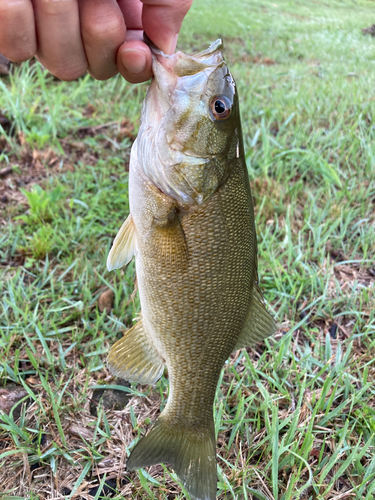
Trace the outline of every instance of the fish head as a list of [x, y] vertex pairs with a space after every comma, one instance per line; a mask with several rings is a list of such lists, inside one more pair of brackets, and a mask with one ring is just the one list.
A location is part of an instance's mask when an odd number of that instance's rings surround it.
[[156, 48], [152, 48], [153, 66], [154, 77], [148, 90], [144, 104], [136, 148], [137, 157], [145, 174], [161, 191], [175, 199], [182, 204], [200, 204], [206, 201], [227, 178], [232, 158], [238, 157], [241, 138], [238, 99], [234, 80], [222, 56], [222, 43], [219, 39], [206, 50], [198, 54], [191, 56], [178, 52], [170, 56], [166, 55]]

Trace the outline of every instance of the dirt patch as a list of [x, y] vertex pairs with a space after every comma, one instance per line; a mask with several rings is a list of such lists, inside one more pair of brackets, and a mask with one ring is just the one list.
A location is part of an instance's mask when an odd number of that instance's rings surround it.
[[[119, 125], [117, 121], [108, 122], [104, 124], [100, 124], [93, 126], [89, 126], [81, 127], [77, 129], [77, 134], [79, 138], [83, 138], [88, 136], [93, 137], [100, 133], [106, 129], [116, 129], [114, 135], [117, 140], [122, 140], [126, 137], [133, 141], [135, 140], [134, 125], [133, 123], [126, 119], [124, 119]], [[91, 108], [86, 108], [86, 112], [88, 115], [91, 111]]]
[[[69, 495], [87, 463], [86, 455], [93, 440], [101, 440], [101, 435], [93, 433], [98, 419], [89, 412], [90, 398], [85, 398], [79, 412], [65, 411], [60, 416], [61, 424], [66, 440], [65, 454], [72, 457], [69, 462], [62, 456], [56, 458], [58, 474], [54, 475], [48, 461], [39, 460], [37, 456], [30, 457], [21, 452], [7, 457], [0, 471], [0, 491], [10, 491], [14, 494], [24, 495], [29, 493], [31, 487], [44, 499]], [[114, 490], [129, 499], [140, 486], [136, 472], [126, 472], [125, 463], [127, 455], [125, 443], [131, 443], [139, 432], [132, 427], [130, 403], [123, 411], [106, 410], [106, 418], [111, 430], [111, 439], [102, 440], [98, 450], [103, 458], [95, 463], [87, 472], [74, 498], [89, 499], [96, 495], [102, 476], [106, 474], [106, 487], [102, 489], [109, 494]], [[40, 409], [35, 402], [27, 409], [25, 418], [29, 427], [39, 426], [43, 431], [43, 438], [40, 443], [40, 450], [42, 455], [52, 449], [55, 443], [62, 447], [61, 435], [54, 419], [50, 397], [44, 393], [39, 380], [35, 379], [35, 385], [41, 391], [46, 414], [45, 419], [40, 413]], [[137, 416], [138, 424], [143, 428], [148, 426], [148, 422], [154, 421], [159, 414], [160, 396], [153, 394], [148, 398], [133, 396], [130, 402]], [[80, 386], [84, 383], [85, 374], [80, 371], [68, 385], [67, 390], [77, 401], [81, 399]], [[1, 441], [0, 446], [1, 453], [14, 450], [14, 445], [7, 441]], [[158, 465], [149, 469], [149, 474], [154, 477], [163, 475], [162, 466]], [[170, 479], [170, 489], [177, 491], [176, 484]], [[105, 382], [112, 383], [112, 377], [106, 373]], [[65, 403], [69, 403], [69, 397], [64, 398]], [[95, 384], [96, 379], [90, 381]]]
[[[121, 390], [113, 389], [94, 389], [92, 397], [90, 400], [90, 411], [91, 415], [97, 417], [99, 405], [102, 404], [104, 408], [108, 409], [117, 410], [121, 410], [125, 408], [127, 404], [131, 397], [130, 394]], [[130, 383], [120, 378], [116, 378], [111, 385], [116, 385], [128, 388], [130, 387]]]
[[1, 54], [0, 55], [0, 74], [1, 76], [5, 76], [9, 75], [11, 64], [11, 63], [6, 57]]
[[38, 182], [46, 177], [48, 171], [51, 171], [57, 163], [59, 158], [53, 150], [49, 149], [41, 152], [36, 150], [32, 151], [25, 146], [20, 156], [9, 156], [9, 164], [3, 167], [4, 161], [0, 166], [2, 167], [0, 173], [0, 216], [6, 204], [11, 203], [24, 204], [27, 202], [19, 189]]
[[370, 35], [374, 37], [375, 37], [375, 24], [372, 25], [366, 28], [362, 29], [363, 34], [366, 35]]
[[[126, 136], [131, 142], [135, 140], [134, 126], [129, 120], [124, 120], [120, 123], [114, 122], [79, 128], [70, 135], [60, 140], [63, 153], [49, 147], [41, 150], [31, 148], [27, 142], [23, 133], [19, 132], [15, 138], [20, 147], [17, 153], [10, 153], [10, 145], [4, 137], [0, 139], [0, 150], [7, 155], [8, 162], [0, 161], [0, 220], [7, 206], [17, 204], [26, 206], [26, 200], [22, 193], [20, 188], [28, 188], [34, 184], [42, 182], [49, 174], [55, 174], [67, 171], [74, 171], [75, 165], [79, 162], [94, 166], [99, 158], [99, 153], [90, 151], [83, 139], [98, 136], [98, 141], [103, 149], [110, 149], [114, 147], [111, 141], [122, 141]], [[4, 123], [3, 128], [9, 131], [11, 127], [11, 123], [8, 118], [0, 114], [0, 124]]]
[[[7, 133], [9, 133], [11, 128], [12, 123], [8, 117], [0, 112], [0, 125], [4, 130]], [[2, 144], [1, 143], [3, 142], [1, 138], [0, 139], [0, 151], [2, 148]], [[3, 148], [5, 144], [5, 140], [4, 143]]]
[[4, 412], [7, 415], [9, 415], [13, 407], [13, 417], [15, 420], [19, 418], [21, 413], [22, 401], [28, 398], [28, 393], [22, 386], [18, 386], [14, 384], [10, 384], [0, 389], [0, 410]]
[[266, 65], [269, 66], [279, 64], [277, 61], [267, 57], [265, 57], [261, 54], [257, 54], [248, 61], [251, 62], [254, 64]]
[[364, 268], [360, 268], [344, 264], [335, 266], [334, 270], [334, 274], [340, 284], [342, 289], [346, 288], [350, 285], [356, 282], [361, 285], [365, 287], [370, 287], [372, 283], [375, 283], [375, 267]]
[[282, 11], [282, 14], [302, 21], [305, 20], [310, 20], [311, 18], [307, 16], [305, 16], [298, 14], [290, 12], [284, 11]]

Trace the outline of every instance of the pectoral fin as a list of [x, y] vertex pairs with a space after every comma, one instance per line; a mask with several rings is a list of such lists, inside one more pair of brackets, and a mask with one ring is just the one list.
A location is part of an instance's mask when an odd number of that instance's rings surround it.
[[121, 227], [113, 243], [107, 259], [107, 267], [108, 271], [121, 268], [123, 266], [129, 263], [135, 253], [136, 243], [135, 229], [131, 213]]
[[262, 296], [257, 284], [255, 282], [253, 289], [253, 298], [245, 324], [242, 332], [236, 343], [234, 350], [237, 350], [254, 344], [272, 335], [276, 329], [276, 325], [272, 317], [266, 309], [263, 303]]
[[153, 245], [155, 249], [157, 249], [161, 259], [165, 262], [172, 263], [181, 263], [187, 259], [188, 255], [188, 250], [185, 235], [178, 216], [174, 210], [172, 210], [165, 219], [161, 220], [155, 217], [153, 224], [155, 230], [153, 234]]
[[124, 337], [115, 343], [111, 349], [107, 359], [108, 367], [113, 374], [128, 381], [149, 384], [155, 383], [162, 375], [164, 368], [164, 362], [159, 355], [149, 338], [145, 330], [142, 319], [141, 318], [132, 328], [126, 332]]

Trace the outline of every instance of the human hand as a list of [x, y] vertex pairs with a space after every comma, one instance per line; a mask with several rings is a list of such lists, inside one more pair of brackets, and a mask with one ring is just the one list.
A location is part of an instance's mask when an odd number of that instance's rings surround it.
[[22, 62], [36, 55], [40, 62], [56, 77], [68, 81], [76, 79], [87, 71], [96, 79], [103, 80], [110, 78], [119, 72], [131, 83], [140, 83], [152, 77], [150, 48], [143, 42], [143, 30], [156, 46], [167, 54], [174, 53], [182, 22], [192, 3], [192, 0], [9, 0], [0, 0], [0, 52], [13, 61]]

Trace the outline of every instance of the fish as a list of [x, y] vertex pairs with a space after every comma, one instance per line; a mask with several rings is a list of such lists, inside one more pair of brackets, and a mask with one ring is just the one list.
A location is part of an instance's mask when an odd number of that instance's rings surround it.
[[162, 463], [170, 464], [191, 497], [198, 500], [212, 500], [216, 498], [217, 487], [216, 444], [213, 408], [216, 389], [222, 368], [232, 352], [260, 341], [275, 332], [275, 323], [265, 306], [258, 282], [257, 245], [252, 198], [244, 150], [237, 87], [224, 59], [222, 40], [217, 40], [207, 49], [192, 56], [179, 51], [169, 56], [152, 46], [153, 76], [143, 105], [139, 132], [131, 151], [129, 173], [129, 201], [130, 213], [117, 234], [107, 259], [107, 270], [119, 269], [134, 257], [141, 309], [140, 318], [110, 350], [107, 360], [110, 371], [116, 376], [142, 384], [154, 384], [162, 375], [166, 365], [169, 379], [169, 395], [166, 406], [149, 431], [133, 448], [127, 462], [127, 471]]

